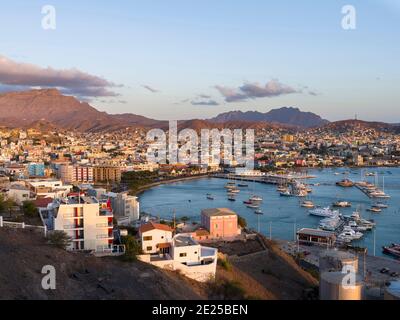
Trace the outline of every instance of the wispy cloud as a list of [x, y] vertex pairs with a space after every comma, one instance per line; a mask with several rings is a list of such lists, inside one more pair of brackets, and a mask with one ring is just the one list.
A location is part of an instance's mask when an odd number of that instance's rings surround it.
[[253, 99], [271, 97], [275, 97], [288, 94], [298, 93], [299, 91], [287, 85], [283, 84], [277, 80], [272, 80], [263, 85], [256, 83], [246, 83], [241, 86], [237, 88], [233, 88], [222, 86], [217, 86], [215, 87], [225, 99], [226, 102], [233, 102], [244, 101], [249, 99]]
[[111, 89], [121, 86], [102, 78], [76, 69], [56, 69], [49, 67], [45, 68], [32, 64], [21, 62], [17, 62], [4, 56], [0, 55], [0, 83], [5, 88], [17, 91], [23, 88], [28, 89], [34, 87], [50, 87], [59, 89], [63, 93], [72, 95], [87, 99], [101, 97], [113, 97], [120, 95]]
[[152, 93], [156, 93], [160, 92], [159, 90], [152, 87], [148, 85], [143, 85], [141, 86]]
[[194, 106], [217, 106], [220, 104], [216, 101], [211, 99], [207, 99], [203, 100], [192, 100], [191, 103]]

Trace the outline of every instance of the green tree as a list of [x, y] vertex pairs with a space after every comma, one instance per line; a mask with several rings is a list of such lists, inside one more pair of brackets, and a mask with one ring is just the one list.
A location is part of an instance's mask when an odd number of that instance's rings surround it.
[[238, 216], [238, 224], [241, 228], [245, 228], [247, 227], [247, 223], [246, 219], [240, 216]]
[[122, 237], [122, 242], [125, 246], [125, 252], [124, 259], [127, 261], [134, 261], [137, 259], [137, 255], [138, 255], [142, 254], [142, 250], [140, 245], [133, 236], [127, 235], [129, 236]]
[[72, 242], [72, 238], [67, 235], [64, 231], [54, 231], [50, 233], [47, 235], [48, 243], [58, 248], [63, 249], [65, 250], [71, 243]]
[[38, 210], [34, 203], [30, 201], [25, 201], [23, 204], [23, 211], [25, 216], [30, 217], [36, 217], [38, 214]]

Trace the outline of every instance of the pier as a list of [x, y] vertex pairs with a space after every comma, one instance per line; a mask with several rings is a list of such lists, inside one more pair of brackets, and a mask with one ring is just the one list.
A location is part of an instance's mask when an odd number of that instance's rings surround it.
[[223, 179], [230, 179], [239, 181], [250, 182], [255, 182], [264, 184], [277, 185], [283, 184], [284, 185], [290, 185], [296, 183], [297, 180], [302, 180], [315, 178], [315, 176], [305, 175], [276, 175], [254, 176], [247, 176], [231, 174], [216, 174], [211, 177]]

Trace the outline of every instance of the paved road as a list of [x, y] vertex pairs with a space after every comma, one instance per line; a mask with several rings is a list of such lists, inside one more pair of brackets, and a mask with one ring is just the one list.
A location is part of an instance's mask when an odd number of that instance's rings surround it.
[[[391, 277], [390, 272], [396, 272], [400, 274], [400, 261], [388, 258], [382, 257], [376, 257], [368, 255], [366, 257], [366, 263], [364, 267], [364, 254], [358, 254], [359, 258], [359, 274], [364, 276], [364, 268], [365, 268], [367, 276], [368, 283], [379, 283], [383, 284], [386, 282], [393, 280], [400, 279]], [[326, 249], [321, 247], [315, 246], [299, 246], [299, 249], [296, 243], [283, 241], [279, 243], [281, 248], [286, 252], [293, 255], [298, 249], [302, 252], [306, 251], [310, 253], [310, 254], [306, 256], [305, 260], [310, 263], [316, 266], [319, 266], [319, 257], [320, 253]], [[388, 268], [390, 270], [389, 274], [383, 274], [379, 271], [384, 268]]]

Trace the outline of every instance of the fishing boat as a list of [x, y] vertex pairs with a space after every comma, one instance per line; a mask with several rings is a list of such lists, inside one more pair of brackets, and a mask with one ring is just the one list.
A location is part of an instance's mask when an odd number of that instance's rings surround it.
[[310, 210], [309, 213], [311, 215], [321, 217], [332, 217], [337, 216], [339, 215], [339, 211], [336, 210], [332, 210], [328, 207], [324, 208], [317, 208], [313, 210]]
[[344, 208], [350, 207], [353, 205], [350, 202], [346, 201], [338, 201], [333, 203], [333, 207], [337, 207]]
[[394, 257], [399, 258], [400, 258], [400, 245], [398, 244], [393, 244], [389, 246], [384, 246], [383, 249], [383, 253], [394, 256]]
[[306, 200], [301, 203], [301, 207], [308, 208], [313, 208], [315, 207], [314, 203], [310, 200]]

